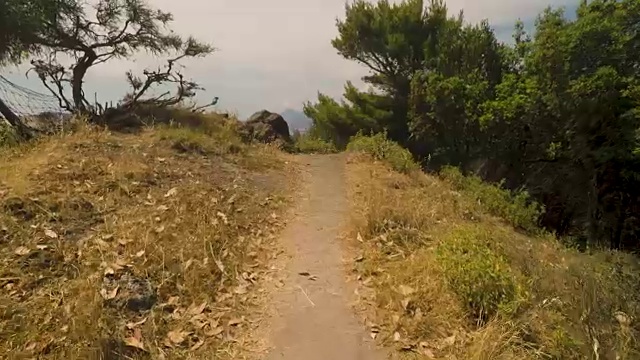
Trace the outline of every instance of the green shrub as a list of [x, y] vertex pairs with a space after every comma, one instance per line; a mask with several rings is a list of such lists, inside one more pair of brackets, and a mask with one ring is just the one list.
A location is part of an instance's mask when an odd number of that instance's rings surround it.
[[538, 221], [543, 212], [543, 207], [531, 199], [529, 195], [526, 191], [511, 191], [502, 187], [502, 184], [493, 185], [485, 182], [480, 178], [476, 176], [466, 176], [461, 173], [459, 169], [455, 167], [447, 166], [440, 171], [440, 175], [456, 189], [462, 191], [471, 196], [488, 212], [496, 216], [502, 217], [512, 225], [532, 233], [539, 232]]
[[19, 138], [14, 129], [10, 125], [6, 123], [4, 119], [0, 118], [0, 147], [9, 147], [17, 145], [19, 142]]
[[301, 134], [295, 137], [295, 148], [298, 152], [305, 153], [318, 153], [323, 154], [336, 153], [337, 151], [336, 147], [331, 143], [318, 137], [307, 134]]
[[451, 289], [468, 308], [470, 317], [481, 323], [500, 313], [507, 315], [515, 313], [526, 298], [525, 287], [518, 276], [512, 271], [506, 259], [499, 255], [490, 245], [497, 239], [491, 238], [491, 234], [478, 227], [466, 226], [457, 229], [450, 233], [439, 245], [437, 251], [437, 260]]
[[411, 153], [406, 149], [395, 142], [388, 139], [385, 132], [369, 136], [359, 133], [353, 136], [347, 146], [347, 150], [352, 151], [363, 152], [371, 155], [374, 159], [387, 162], [394, 170], [404, 173], [408, 173], [419, 170], [419, 165], [415, 162]]

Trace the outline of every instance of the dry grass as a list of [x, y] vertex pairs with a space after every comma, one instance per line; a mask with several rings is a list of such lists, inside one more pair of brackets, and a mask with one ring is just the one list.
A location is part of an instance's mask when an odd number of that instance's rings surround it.
[[517, 231], [505, 221], [489, 215], [474, 197], [454, 191], [448, 183], [427, 175], [409, 176], [397, 173], [360, 155], [352, 155], [348, 173], [353, 214], [353, 243], [363, 255], [354, 262], [360, 281], [362, 298], [369, 315], [381, 330], [378, 337], [382, 342], [398, 349], [394, 356], [409, 359], [428, 358], [445, 359], [640, 359], [640, 327], [637, 321], [640, 311], [640, 266], [634, 256], [611, 252], [587, 254], [568, 249], [548, 235], [530, 236]]
[[243, 146], [232, 132], [220, 133], [208, 130], [166, 127], [158, 130], [148, 129], [137, 135], [117, 135], [88, 128], [69, 135], [46, 138], [35, 144], [1, 151], [0, 157], [0, 349], [0, 358], [85, 359], [201, 359], [242, 357], [246, 333], [253, 327], [252, 308], [260, 300], [259, 283], [268, 270], [274, 236], [283, 224], [280, 217], [288, 202], [284, 192], [297, 172], [275, 150]]

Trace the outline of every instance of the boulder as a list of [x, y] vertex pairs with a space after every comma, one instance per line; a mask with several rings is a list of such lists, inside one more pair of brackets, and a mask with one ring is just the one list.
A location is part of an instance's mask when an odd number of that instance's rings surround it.
[[240, 133], [246, 141], [257, 141], [265, 143], [271, 143], [279, 140], [289, 144], [292, 141], [288, 124], [281, 115], [266, 110], [262, 110], [255, 113], [246, 121], [240, 126]]

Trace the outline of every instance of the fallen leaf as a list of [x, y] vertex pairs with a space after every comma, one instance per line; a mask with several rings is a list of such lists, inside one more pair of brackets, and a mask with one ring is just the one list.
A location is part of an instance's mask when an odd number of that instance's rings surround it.
[[206, 301], [198, 305], [193, 304], [187, 309], [188, 314], [193, 315], [198, 315], [202, 313], [206, 307], [207, 306], [207, 302]]
[[186, 331], [178, 330], [172, 330], [174, 331], [170, 331], [167, 335], [167, 340], [168, 340], [173, 344], [178, 345], [182, 343], [186, 340], [186, 337], [191, 333]]
[[142, 325], [147, 321], [147, 317], [146, 317], [141, 320], [137, 322], [130, 322], [126, 324], [127, 329], [132, 330], [138, 327], [138, 326]]
[[177, 194], [177, 188], [174, 187], [167, 191], [167, 192], [164, 196], [165, 198], [169, 197], [174, 196]]
[[135, 329], [134, 332], [133, 336], [129, 337], [124, 340], [126, 346], [133, 347], [142, 350], [146, 351], [144, 347], [144, 342], [143, 344], [141, 330], [139, 329]]
[[616, 320], [621, 324], [619, 325], [629, 325], [631, 321], [629, 317], [626, 313], [619, 311], [613, 314]]
[[401, 304], [404, 310], [407, 310], [408, 307], [410, 302], [410, 299], [406, 298], [401, 301]]
[[225, 268], [223, 264], [220, 260], [216, 259], [214, 260], [216, 264], [216, 265], [221, 272], [223, 273], [225, 272]]
[[194, 351], [201, 347], [204, 343], [204, 340], [200, 340], [194, 344], [190, 349], [190, 351]]
[[159, 234], [160, 233], [162, 233], [165, 229], [166, 228], [162, 225], [154, 229], [155, 232]]
[[398, 342], [399, 341], [401, 340], [401, 336], [399, 332], [396, 331], [393, 336], [394, 341]]
[[103, 234], [102, 239], [106, 241], [111, 241], [113, 239], [114, 235], [112, 234], [106, 234], [108, 235], [104, 235]]
[[194, 260], [195, 259], [189, 259], [184, 265], [184, 269], [185, 271], [193, 264]]
[[167, 304], [168, 305], [173, 305], [177, 304], [180, 297], [178, 296], [172, 296], [168, 299]]
[[424, 349], [422, 349], [422, 354], [428, 357], [428, 358], [435, 359], [435, 355], [434, 354], [430, 349], [426, 348]]
[[49, 229], [46, 229], [44, 232], [47, 237], [54, 239], [58, 238], [58, 234], [54, 231]]
[[414, 318], [416, 321], [420, 321], [422, 319], [423, 315], [422, 310], [419, 308], [417, 308], [414, 313]]
[[362, 262], [364, 260], [364, 256], [362, 255], [360, 255], [353, 260], [356, 262]]
[[217, 212], [216, 216], [220, 217], [223, 221], [225, 225], [228, 224], [228, 220], [226, 215], [225, 214], [221, 212]]
[[161, 205], [157, 207], [157, 210], [163, 212], [168, 210], [169, 208], [169, 207], [165, 205]]
[[378, 334], [379, 333], [373, 332], [371, 332], [370, 335], [371, 338], [375, 340]]
[[103, 248], [105, 248], [109, 247], [109, 243], [99, 238], [97, 238], [93, 241], [95, 241], [97, 245]]
[[193, 325], [194, 325], [196, 329], [201, 329], [208, 324], [206, 317], [206, 314], [199, 314], [194, 316], [188, 321]]
[[357, 233], [357, 241], [361, 242], [362, 243], [364, 241], [360, 233]]
[[228, 321], [228, 326], [236, 326], [242, 323], [244, 321], [240, 318], [234, 318]]
[[398, 287], [398, 291], [401, 295], [406, 296], [413, 294], [415, 291], [415, 289], [409, 286], [405, 285], [401, 285]]
[[224, 331], [223, 327], [219, 326], [215, 326], [217, 327], [212, 327], [208, 330], [205, 333], [205, 335], [210, 337], [219, 335], [220, 334]]
[[104, 272], [104, 276], [108, 276], [116, 274], [115, 273], [114, 269], [113, 269], [109, 267], [107, 267]]
[[443, 342], [445, 345], [450, 346], [454, 345], [456, 340], [456, 338], [455, 334], [444, 339]]
[[30, 251], [27, 247], [23, 246], [19, 246], [19, 247], [15, 249], [14, 253], [17, 255], [22, 256], [26, 255], [30, 253]]
[[106, 300], [110, 300], [116, 297], [119, 287], [115, 287], [113, 290], [109, 291], [103, 288], [100, 291], [101, 296]]
[[140, 257], [141, 257], [145, 254], [145, 250], [141, 250], [139, 251], [134, 255], [139, 258]]

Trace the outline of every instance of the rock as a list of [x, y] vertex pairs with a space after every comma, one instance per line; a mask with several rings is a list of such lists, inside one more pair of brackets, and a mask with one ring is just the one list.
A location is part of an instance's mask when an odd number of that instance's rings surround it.
[[240, 127], [240, 135], [247, 141], [257, 141], [265, 143], [271, 143], [279, 140], [288, 143], [292, 142], [288, 124], [281, 115], [264, 110], [262, 110], [255, 113], [245, 122]]
[[132, 111], [131, 110], [118, 107], [107, 108], [101, 116], [97, 116], [93, 121], [108, 128], [113, 131], [118, 131], [123, 132], [134, 131], [142, 127], [145, 123], [142, 118]]
[[155, 304], [157, 300], [157, 296], [155, 291], [149, 280], [136, 277], [127, 273], [112, 275], [106, 275], [103, 280], [103, 290], [107, 293], [114, 293], [115, 296], [111, 299], [106, 299], [107, 303], [112, 306], [119, 308], [125, 308], [132, 311], [142, 312], [151, 309]]

